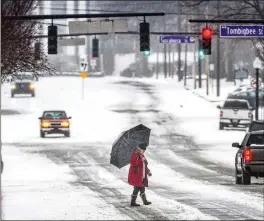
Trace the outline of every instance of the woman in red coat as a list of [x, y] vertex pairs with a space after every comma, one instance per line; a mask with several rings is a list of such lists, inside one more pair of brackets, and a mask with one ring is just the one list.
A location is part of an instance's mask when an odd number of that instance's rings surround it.
[[152, 175], [150, 171], [147, 167], [148, 163], [144, 155], [145, 150], [147, 145], [145, 144], [140, 144], [136, 151], [131, 155], [130, 166], [128, 177], [128, 183], [133, 186], [134, 186], [134, 189], [131, 198], [131, 206], [140, 206], [140, 205], [136, 203], [137, 196], [139, 192], [141, 197], [144, 204], [144, 205], [148, 205], [152, 203], [146, 200], [145, 186], [146, 187], [148, 187], [148, 177], [146, 176], [150, 176]]

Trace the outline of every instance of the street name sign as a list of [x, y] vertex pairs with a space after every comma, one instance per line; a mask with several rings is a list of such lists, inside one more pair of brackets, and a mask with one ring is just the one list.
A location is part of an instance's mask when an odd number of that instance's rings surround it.
[[264, 25], [220, 25], [220, 37], [223, 38], [264, 38]]
[[160, 43], [193, 43], [195, 42], [195, 38], [194, 37], [186, 36], [160, 36]]

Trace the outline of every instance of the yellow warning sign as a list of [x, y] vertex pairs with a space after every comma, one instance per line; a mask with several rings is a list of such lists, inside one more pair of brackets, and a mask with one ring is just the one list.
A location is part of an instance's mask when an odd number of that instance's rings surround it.
[[88, 77], [88, 73], [86, 72], [81, 72], [80, 75], [81, 79], [82, 77], [83, 79]]

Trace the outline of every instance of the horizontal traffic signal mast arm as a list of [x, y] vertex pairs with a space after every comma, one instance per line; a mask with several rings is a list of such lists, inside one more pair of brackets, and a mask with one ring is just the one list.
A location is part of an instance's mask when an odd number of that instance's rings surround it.
[[[195, 36], [199, 36], [202, 34], [199, 32], [150, 32], [151, 35], [181, 35], [185, 36], [188, 35]], [[67, 37], [82, 36], [99, 35], [108, 35], [111, 33], [105, 32], [103, 33], [101, 32], [97, 33], [87, 33], [69, 34], [58, 34], [58, 37]], [[135, 35], [139, 35], [139, 32], [137, 31], [131, 31], [127, 32], [113, 32], [113, 34], [118, 34], [125, 35], [130, 34]], [[47, 35], [37, 35], [35, 36], [30, 37], [32, 38], [46, 38], [49, 36]]]
[[32, 15], [12, 16], [8, 16], [2, 15], [1, 17], [2, 19], [15, 20], [37, 20], [56, 19], [66, 19], [89, 18], [98, 18], [123, 17], [127, 17], [150, 16], [164, 16], [165, 14], [164, 12], [156, 13], [148, 13], [142, 12], [140, 13], [112, 13], [92, 14], [62, 14], [42, 15]]
[[264, 20], [256, 19], [258, 20], [250, 19], [238, 19], [240, 20], [232, 19], [189, 19], [188, 21], [191, 23], [231, 23], [248, 24], [264, 24]]

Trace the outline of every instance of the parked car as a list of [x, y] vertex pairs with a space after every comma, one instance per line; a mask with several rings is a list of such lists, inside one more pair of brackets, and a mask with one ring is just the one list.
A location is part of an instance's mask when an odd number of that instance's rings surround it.
[[13, 97], [17, 94], [29, 94], [33, 97], [35, 97], [35, 90], [36, 86], [35, 83], [35, 79], [34, 75], [30, 74], [22, 74], [15, 78], [11, 84], [11, 97]]
[[259, 131], [247, 132], [241, 144], [237, 143], [233, 143], [232, 146], [233, 147], [239, 148], [236, 154], [235, 159], [235, 180], [236, 184], [240, 184], [247, 185], [251, 184], [251, 177], [253, 176], [257, 178], [262, 177], [264, 177], [264, 129]]
[[[229, 94], [227, 98], [230, 99], [243, 99], [248, 101], [250, 105], [254, 110], [256, 107], [256, 91], [254, 90], [250, 90], [246, 91], [240, 92]], [[260, 106], [264, 106], [264, 93], [263, 91], [259, 91], [259, 104]]]
[[248, 130], [248, 132], [251, 132], [259, 130], [264, 130], [264, 121], [262, 120], [256, 120], [258, 121], [253, 121], [249, 127]]
[[226, 127], [229, 127], [230, 125], [234, 127], [242, 126], [246, 127], [250, 125], [253, 119], [252, 108], [247, 100], [229, 99], [228, 99], [224, 102], [224, 106], [216, 105], [218, 106], [216, 107], [220, 109], [219, 130], [223, 130], [225, 126]]
[[61, 110], [46, 110], [46, 112], [45, 110], [40, 118], [39, 116], [40, 122], [40, 137], [44, 138], [46, 134], [64, 134], [64, 136], [69, 137], [70, 137], [70, 123], [69, 119], [71, 119], [71, 117], [68, 117], [65, 111]]

